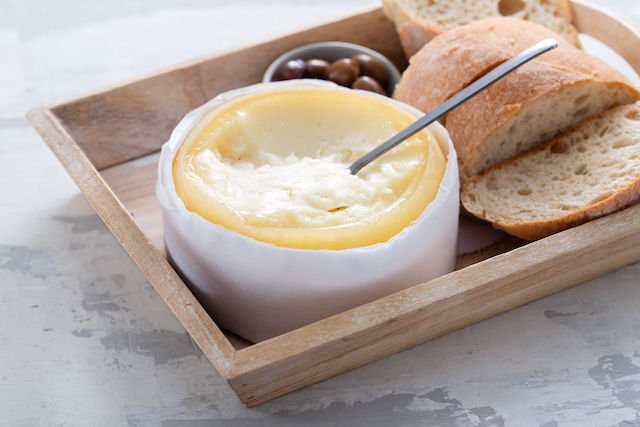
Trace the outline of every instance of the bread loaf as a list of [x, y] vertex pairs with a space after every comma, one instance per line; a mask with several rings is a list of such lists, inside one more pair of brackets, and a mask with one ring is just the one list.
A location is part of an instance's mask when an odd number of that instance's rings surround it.
[[547, 27], [559, 34], [565, 39], [576, 46], [580, 46], [576, 30], [571, 24], [571, 14], [567, 0], [383, 0], [383, 7], [386, 14], [394, 23], [400, 38], [405, 54], [409, 58], [434, 37], [458, 26], [467, 24], [484, 18], [506, 16], [529, 20]]
[[[628, 104], [640, 99], [640, 93], [623, 75], [603, 61], [561, 40], [558, 47], [527, 63], [447, 115], [444, 122], [457, 150], [462, 181], [487, 169], [492, 165], [509, 158], [557, 135], [589, 117], [619, 105]], [[394, 97], [427, 113], [509, 58], [538, 41], [557, 35], [540, 25], [510, 18], [492, 18], [459, 27], [438, 36], [415, 55], [395, 91]]]
[[474, 216], [490, 222], [496, 227], [518, 237], [529, 240], [538, 239], [624, 208], [640, 199], [640, 102], [630, 105], [622, 106], [593, 117], [560, 136], [536, 147], [514, 158], [494, 166], [482, 175], [471, 177], [464, 185], [461, 194], [461, 201], [465, 209]]

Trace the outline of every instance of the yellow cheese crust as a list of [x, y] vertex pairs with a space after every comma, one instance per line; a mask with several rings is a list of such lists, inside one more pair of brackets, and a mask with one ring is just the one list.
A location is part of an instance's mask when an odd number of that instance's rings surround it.
[[446, 158], [432, 134], [426, 129], [352, 176], [347, 169], [352, 162], [413, 122], [416, 118], [383, 99], [354, 91], [326, 88], [292, 88], [250, 94], [228, 102], [208, 112], [189, 133], [181, 145], [173, 161], [173, 175], [176, 191], [187, 209], [214, 223], [257, 240], [291, 248], [336, 250], [367, 246], [387, 241], [415, 221], [437, 194], [446, 166]]

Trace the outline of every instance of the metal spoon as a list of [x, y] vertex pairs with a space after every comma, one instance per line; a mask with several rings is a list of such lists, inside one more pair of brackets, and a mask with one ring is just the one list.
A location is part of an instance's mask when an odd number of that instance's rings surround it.
[[366, 165], [391, 149], [400, 143], [418, 132], [489, 86], [502, 78], [514, 70], [532, 59], [552, 49], [556, 48], [558, 44], [557, 40], [551, 38], [542, 41], [524, 50], [503, 63], [469, 86], [461, 91], [402, 131], [360, 158], [349, 167], [351, 174], [355, 174]]

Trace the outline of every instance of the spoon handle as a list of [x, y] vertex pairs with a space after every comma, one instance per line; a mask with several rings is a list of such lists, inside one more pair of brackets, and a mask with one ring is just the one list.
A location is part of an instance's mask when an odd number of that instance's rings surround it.
[[525, 63], [546, 52], [557, 47], [558, 43], [555, 39], [550, 38], [542, 41], [524, 50], [503, 63], [469, 86], [461, 91], [393, 137], [360, 158], [349, 167], [351, 174], [355, 174], [366, 165], [391, 149], [400, 143], [418, 132], [472, 97]]

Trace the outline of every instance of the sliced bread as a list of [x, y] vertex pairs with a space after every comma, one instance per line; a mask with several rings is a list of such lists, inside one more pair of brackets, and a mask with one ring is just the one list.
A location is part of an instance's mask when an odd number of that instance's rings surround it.
[[466, 211], [479, 218], [491, 222], [493, 226], [523, 239], [534, 240], [619, 210], [632, 204], [640, 199], [640, 102], [634, 104], [622, 106], [593, 117], [560, 136], [493, 167], [483, 174], [471, 177], [464, 185], [461, 192], [461, 202]]
[[[521, 67], [448, 114], [444, 120], [458, 153], [461, 181], [480, 173], [492, 166], [555, 136], [594, 115], [619, 105], [633, 103], [640, 98], [640, 93], [623, 75], [603, 61], [561, 40], [558, 48], [546, 53]], [[430, 111], [507, 59], [536, 42], [557, 35], [540, 25], [510, 18], [491, 18], [456, 28], [437, 37], [414, 56], [395, 91], [394, 97], [425, 112]]]
[[383, 9], [390, 20], [394, 22], [407, 58], [411, 57], [423, 46], [436, 36], [446, 31], [484, 18], [506, 16], [532, 21], [547, 27], [560, 35], [575, 46], [580, 46], [576, 30], [571, 23], [571, 14], [567, 0], [383, 0]]

